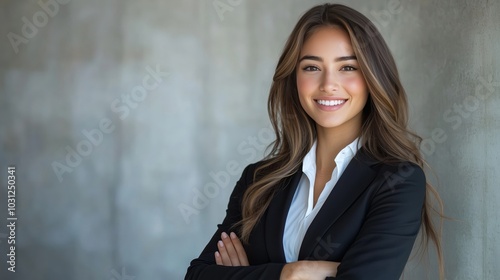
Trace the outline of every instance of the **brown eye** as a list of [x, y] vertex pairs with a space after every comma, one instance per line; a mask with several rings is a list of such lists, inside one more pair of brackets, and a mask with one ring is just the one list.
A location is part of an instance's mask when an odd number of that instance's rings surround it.
[[317, 67], [313, 66], [307, 66], [302, 69], [305, 71], [318, 71], [319, 69]]
[[351, 66], [345, 66], [340, 69], [343, 71], [353, 71], [357, 70], [355, 67]]

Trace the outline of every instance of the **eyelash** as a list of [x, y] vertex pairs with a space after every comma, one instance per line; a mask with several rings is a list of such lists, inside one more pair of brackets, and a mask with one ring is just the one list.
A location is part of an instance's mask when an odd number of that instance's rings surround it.
[[[318, 67], [314, 66], [306, 66], [302, 69], [307, 72], [312, 72], [312, 70], [308, 70], [308, 69], [313, 68], [319, 69]], [[350, 71], [354, 71], [358, 69], [351, 65], [346, 65], [341, 68], [341, 70], [348, 67], [353, 69], [351, 70], [345, 70], [349, 72]]]

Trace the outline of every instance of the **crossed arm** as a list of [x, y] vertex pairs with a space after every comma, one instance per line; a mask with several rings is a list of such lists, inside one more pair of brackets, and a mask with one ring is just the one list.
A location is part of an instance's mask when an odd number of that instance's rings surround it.
[[372, 197], [370, 207], [363, 224], [354, 242], [342, 258], [342, 264], [328, 261], [299, 261], [285, 264], [281, 263], [250, 264], [240, 241], [236, 235], [230, 233], [231, 225], [241, 220], [241, 194], [251, 181], [252, 173], [250, 164], [244, 171], [231, 196], [225, 219], [198, 259], [192, 261], [185, 278], [190, 280], [199, 279], [251, 279], [335, 279], [341, 280], [350, 279], [399, 279], [410, 253], [421, 224], [421, 210], [423, 206], [425, 195], [425, 175], [419, 167], [410, 166], [411, 172], [403, 174], [398, 170], [380, 185]]
[[[327, 277], [335, 277], [337, 272], [337, 268], [340, 263], [327, 261], [296, 261], [298, 262], [287, 263], [281, 271], [280, 280], [292, 280], [307, 279], [312, 280], [319, 279], [323, 280]], [[222, 266], [250, 266], [244, 248], [236, 234], [232, 231], [229, 235], [222, 231], [221, 238], [217, 243], [218, 251], [214, 252], [216, 264]]]

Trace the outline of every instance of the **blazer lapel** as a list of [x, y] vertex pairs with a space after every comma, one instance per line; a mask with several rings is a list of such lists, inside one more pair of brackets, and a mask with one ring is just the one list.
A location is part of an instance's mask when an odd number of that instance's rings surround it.
[[360, 150], [350, 162], [327, 198], [324, 204], [310, 225], [303, 239], [299, 253], [299, 260], [308, 258], [325, 233], [366, 188], [375, 177], [376, 173], [370, 166], [370, 158]]
[[302, 163], [299, 167], [297, 172], [286, 180], [275, 195], [267, 210], [267, 215], [265, 225], [265, 231], [266, 245], [269, 257], [272, 262], [278, 262], [285, 263], [286, 261], [283, 248], [283, 236], [285, 223], [291, 203], [302, 174]]

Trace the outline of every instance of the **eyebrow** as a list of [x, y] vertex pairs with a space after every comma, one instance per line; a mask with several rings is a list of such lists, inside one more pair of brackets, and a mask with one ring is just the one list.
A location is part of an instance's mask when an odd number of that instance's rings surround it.
[[[311, 60], [323, 62], [323, 60], [321, 57], [310, 55], [305, 55], [298, 61], [300, 62], [303, 60]], [[343, 56], [335, 58], [334, 61], [335, 62], [350, 60], [355, 60], [357, 59], [355, 55], [351, 55], [349, 56]]]

